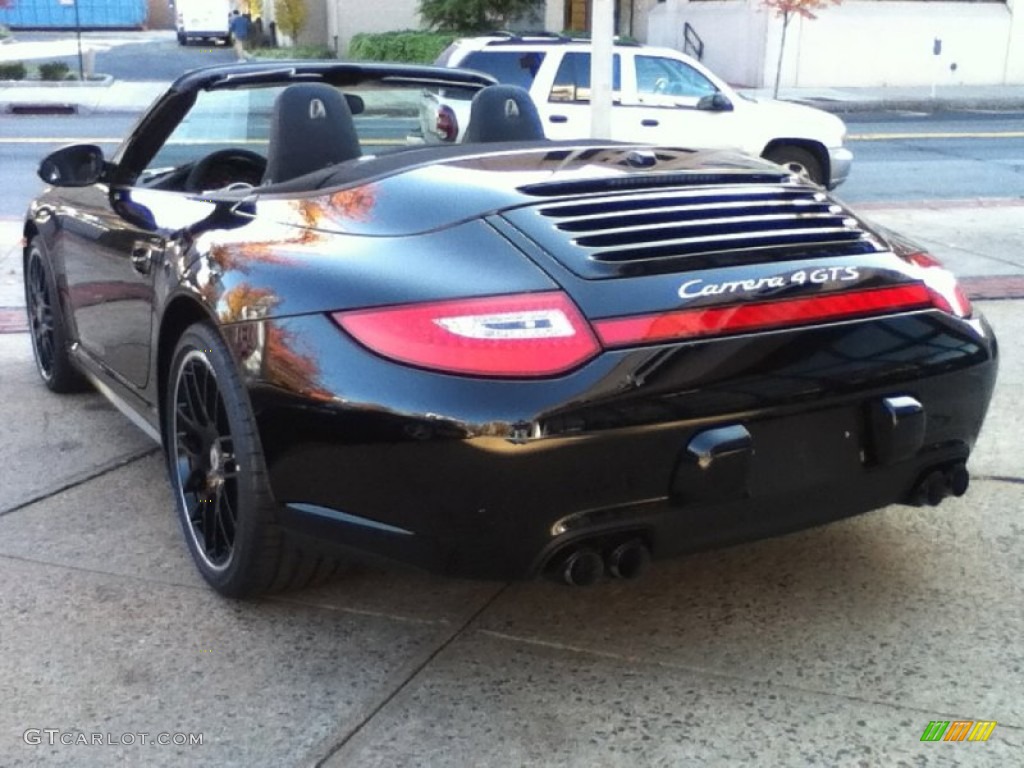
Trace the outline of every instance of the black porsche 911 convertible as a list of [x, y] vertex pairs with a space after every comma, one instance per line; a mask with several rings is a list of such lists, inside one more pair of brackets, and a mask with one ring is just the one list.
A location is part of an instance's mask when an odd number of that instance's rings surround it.
[[[24, 277], [35, 357], [43, 381], [56, 393], [93, 385], [163, 446], [185, 539], [202, 576], [220, 593], [237, 596], [310, 583], [351, 552], [407, 563], [438, 572], [492, 578], [527, 578], [546, 571], [574, 584], [639, 574], [649, 560], [747, 538], [776, 534], [898, 503], [937, 503], [968, 488], [966, 463], [983, 421], [997, 373], [997, 343], [947, 270], [904, 239], [871, 226], [810, 182], [766, 161], [737, 154], [593, 141], [547, 141], [530, 97], [476, 72], [398, 65], [275, 62], [207, 68], [184, 75], [152, 106], [111, 159], [91, 144], [66, 147], [43, 159], [39, 174], [51, 187], [31, 204], [25, 225]], [[466, 144], [417, 147], [402, 121], [425, 88], [475, 93]]]

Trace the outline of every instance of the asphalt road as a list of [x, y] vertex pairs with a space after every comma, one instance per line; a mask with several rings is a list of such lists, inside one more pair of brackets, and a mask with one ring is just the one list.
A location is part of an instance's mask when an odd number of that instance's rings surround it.
[[850, 178], [838, 191], [839, 196], [851, 202], [874, 201], [920, 201], [936, 199], [1008, 198], [1021, 196], [1024, 191], [1024, 112], [963, 111], [931, 114], [917, 113], [865, 113], [848, 116], [849, 144], [856, 157]]
[[[855, 159], [850, 179], [838, 190], [838, 196], [851, 203], [1021, 197], [1024, 183], [1024, 112], [962, 112], [933, 114], [879, 113], [853, 116], [847, 120]], [[29, 199], [42, 187], [33, 173], [42, 155], [66, 142], [87, 140], [96, 142], [112, 151], [134, 123], [135, 116], [119, 114], [5, 117], [0, 123], [0, 159], [7, 181], [0, 190], [0, 217], [21, 216]], [[412, 123], [399, 119], [377, 120], [377, 132], [381, 137], [402, 140]]]
[[[231, 46], [194, 44], [184, 47], [178, 45], [172, 31], [161, 30], [136, 32], [87, 32], [82, 35], [82, 50], [95, 49], [95, 72], [110, 75], [119, 80], [138, 81], [171, 81], [188, 70], [204, 66], [234, 61], [236, 57]], [[78, 71], [77, 39], [73, 33], [18, 31], [15, 36], [18, 57], [38, 64], [42, 61], [61, 61], [67, 63], [74, 73]], [[1, 54], [12, 54], [13, 50]]]

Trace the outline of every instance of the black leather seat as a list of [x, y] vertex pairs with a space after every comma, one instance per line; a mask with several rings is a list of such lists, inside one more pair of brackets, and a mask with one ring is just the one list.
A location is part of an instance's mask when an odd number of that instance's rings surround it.
[[323, 83], [304, 83], [288, 86], [277, 96], [272, 113], [266, 170], [263, 179], [263, 184], [281, 183], [316, 170], [361, 156], [361, 150], [348, 101], [337, 89]]
[[512, 85], [495, 85], [485, 87], [474, 96], [471, 105], [469, 122], [464, 139], [466, 143], [512, 141], [542, 140], [546, 138], [537, 109], [527, 91], [521, 87]]

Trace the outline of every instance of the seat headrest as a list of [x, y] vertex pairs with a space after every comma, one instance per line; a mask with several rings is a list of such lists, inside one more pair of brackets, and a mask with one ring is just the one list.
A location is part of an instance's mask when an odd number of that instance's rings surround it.
[[278, 183], [360, 156], [361, 150], [348, 99], [334, 87], [321, 83], [303, 83], [288, 86], [276, 98], [272, 112], [266, 171], [263, 180], [263, 184]]
[[486, 142], [544, 140], [545, 135], [536, 106], [527, 91], [520, 86], [508, 85], [493, 85], [481, 89], [472, 99], [469, 122], [463, 142]]

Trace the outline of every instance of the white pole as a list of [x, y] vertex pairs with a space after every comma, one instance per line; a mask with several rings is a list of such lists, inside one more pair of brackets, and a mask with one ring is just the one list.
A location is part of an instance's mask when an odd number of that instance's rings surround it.
[[614, 0], [593, 0], [591, 33], [592, 47], [591, 70], [591, 138], [611, 139], [612, 84], [614, 35]]

